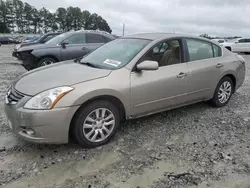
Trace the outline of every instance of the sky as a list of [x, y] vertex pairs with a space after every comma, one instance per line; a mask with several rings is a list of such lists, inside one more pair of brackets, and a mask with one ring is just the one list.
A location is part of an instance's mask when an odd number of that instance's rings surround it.
[[114, 34], [122, 35], [122, 30], [123, 22], [125, 25], [125, 34], [144, 32], [171, 32], [197, 35], [199, 34], [206, 33], [213, 36], [250, 36], [250, 21], [249, 17], [250, 13], [250, 0], [44, 0], [40, 1], [36, 0], [24, 0], [37, 8], [41, 8], [44, 7], [54, 12], [59, 7], [63, 7], [74, 6], [79, 7], [83, 10], [87, 10], [92, 13], [96, 13], [103, 17], [108, 23]]

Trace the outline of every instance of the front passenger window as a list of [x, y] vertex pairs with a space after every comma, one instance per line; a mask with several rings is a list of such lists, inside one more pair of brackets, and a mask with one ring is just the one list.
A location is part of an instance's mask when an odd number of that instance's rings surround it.
[[83, 33], [77, 33], [79, 34], [75, 34], [66, 39], [69, 43], [70, 44], [84, 44], [86, 42], [85, 38], [85, 34]]
[[156, 45], [156, 46], [152, 48], [149, 52], [144, 55], [141, 61], [141, 62], [145, 60], [157, 61], [158, 62], [160, 67], [165, 66], [181, 63], [181, 51], [180, 44], [179, 40], [169, 40]]

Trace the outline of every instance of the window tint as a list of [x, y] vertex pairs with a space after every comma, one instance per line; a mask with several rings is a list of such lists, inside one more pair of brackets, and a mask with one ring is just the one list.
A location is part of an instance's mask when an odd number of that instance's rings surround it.
[[220, 47], [219, 47], [215, 45], [213, 45], [214, 58], [215, 57], [220, 57], [221, 55], [221, 51]]
[[159, 44], [153, 48], [153, 52], [154, 54], [158, 53], [162, 53], [165, 52], [168, 47], [169, 47], [167, 43], [165, 42], [163, 43], [161, 43]]
[[86, 34], [87, 36], [87, 43], [105, 43], [105, 39], [102, 35], [94, 34], [88, 33], [90, 34]]
[[110, 42], [112, 40], [110, 38], [103, 36], [102, 36], [104, 39], [105, 44], [106, 42]]
[[46, 37], [45, 37], [42, 42], [44, 42], [44, 43], [55, 37], [54, 35], [50, 35]]
[[158, 62], [160, 67], [163, 66], [171, 65], [180, 63], [181, 61], [181, 55], [180, 42], [177, 40], [171, 40], [169, 41], [165, 41], [159, 44], [154, 47], [148, 52], [146, 53], [140, 61], [141, 62], [147, 60], [156, 61]]
[[245, 43], [246, 41], [246, 39], [241, 39], [240, 38], [239, 43]]
[[224, 40], [218, 40], [219, 43], [224, 43]]
[[250, 43], [250, 39], [245, 39], [247, 43]]
[[85, 34], [83, 33], [79, 33], [75, 34], [71, 36], [66, 39], [69, 43], [70, 44], [84, 44], [85, 42]]
[[117, 39], [110, 42], [102, 46], [83, 58], [80, 62], [88, 62], [92, 63], [98, 67], [100, 67], [106, 69], [118, 69], [128, 64], [143, 48], [151, 42], [150, 40], [140, 39], [124, 39], [120, 38], [122, 39]]
[[205, 59], [213, 58], [213, 51], [211, 43], [206, 42], [198, 40], [192, 39], [186, 39], [187, 43], [188, 50], [189, 56], [189, 60], [191, 61], [195, 61]]

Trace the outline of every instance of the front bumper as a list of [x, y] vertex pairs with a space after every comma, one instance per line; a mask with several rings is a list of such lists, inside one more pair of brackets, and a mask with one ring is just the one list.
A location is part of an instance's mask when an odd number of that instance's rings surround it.
[[[5, 112], [9, 122], [11, 124], [12, 130], [22, 138], [27, 141], [37, 143], [46, 143], [57, 144], [68, 143], [68, 139], [70, 123], [73, 116], [79, 107], [79, 106], [61, 108], [57, 108], [50, 110], [33, 110], [25, 109], [16, 105], [5, 104]], [[31, 129], [35, 134], [28, 134]]]
[[15, 51], [13, 51], [12, 56], [18, 59], [19, 59], [18, 53]]
[[21, 66], [22, 65], [27, 71], [28, 69], [28, 71], [33, 69], [37, 67], [37, 58], [34, 56], [29, 52], [18, 52], [15, 48], [12, 53], [12, 56], [16, 58], [22, 62]]

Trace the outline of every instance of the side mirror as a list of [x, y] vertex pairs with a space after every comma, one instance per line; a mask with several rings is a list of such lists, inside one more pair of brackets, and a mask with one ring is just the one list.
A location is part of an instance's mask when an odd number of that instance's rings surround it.
[[66, 40], [61, 43], [61, 44], [63, 48], [66, 48], [66, 44], [67, 45], [70, 43], [68, 42], [70, 41]]
[[235, 44], [240, 43], [236, 41]]
[[158, 62], [154, 61], [151, 61], [147, 60], [142, 62], [136, 66], [137, 70], [141, 71], [144, 70], [156, 70], [160, 67], [159, 66]]

